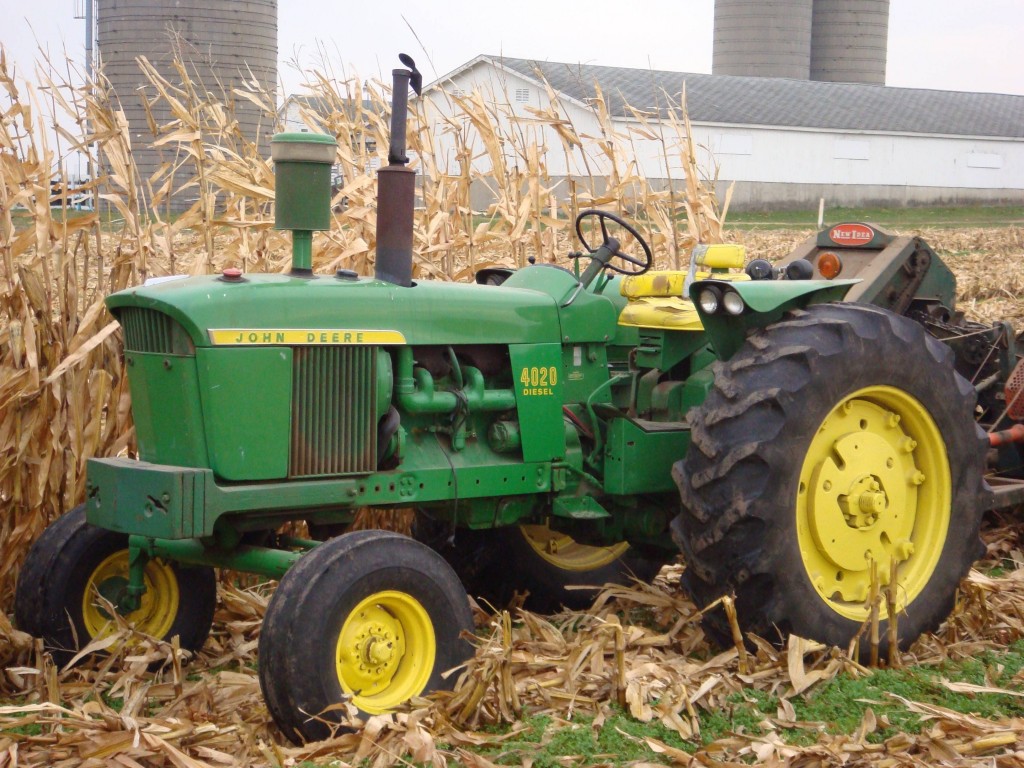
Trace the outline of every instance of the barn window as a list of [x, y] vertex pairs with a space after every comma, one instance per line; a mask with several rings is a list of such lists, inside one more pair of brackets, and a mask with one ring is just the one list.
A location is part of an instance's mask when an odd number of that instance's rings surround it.
[[834, 147], [834, 159], [863, 160], [870, 160], [870, 147], [867, 141], [836, 139]]
[[515, 91], [515, 101], [518, 103], [525, 103], [529, 101], [530, 95], [530, 90], [527, 88], [516, 88]]
[[980, 168], [997, 169], [1002, 168], [1003, 162], [1002, 155], [990, 153], [968, 152], [967, 157], [967, 166], [973, 168]]
[[722, 134], [717, 137], [716, 145], [714, 150], [716, 154], [725, 155], [752, 155], [753, 145], [752, 140], [752, 136], [739, 134]]

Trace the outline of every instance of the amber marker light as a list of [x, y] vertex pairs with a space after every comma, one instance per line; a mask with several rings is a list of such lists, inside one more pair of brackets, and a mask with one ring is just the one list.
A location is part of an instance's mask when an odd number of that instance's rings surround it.
[[836, 253], [827, 251], [820, 254], [817, 261], [817, 266], [818, 270], [823, 277], [830, 280], [838, 276], [842, 270], [842, 262]]

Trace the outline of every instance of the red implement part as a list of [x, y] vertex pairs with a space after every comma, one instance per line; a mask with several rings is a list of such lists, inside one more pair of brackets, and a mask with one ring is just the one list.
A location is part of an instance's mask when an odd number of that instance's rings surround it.
[[991, 448], [1018, 442], [1024, 442], [1024, 424], [1016, 424], [1010, 428], [1002, 431], [989, 433], [988, 436]]
[[1021, 359], [1017, 364], [1007, 380], [1004, 391], [1008, 417], [1016, 421], [1024, 421], [1024, 384], [1024, 359]]

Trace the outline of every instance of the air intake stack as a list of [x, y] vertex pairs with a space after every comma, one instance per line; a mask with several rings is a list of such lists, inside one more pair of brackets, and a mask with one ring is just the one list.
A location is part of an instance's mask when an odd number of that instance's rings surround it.
[[331, 169], [336, 157], [337, 143], [333, 136], [300, 132], [296, 133], [281, 133], [274, 136], [270, 147], [275, 167], [275, 230], [292, 229], [292, 274], [298, 276], [312, 276], [312, 232], [330, 229]]
[[422, 78], [411, 57], [400, 53], [400, 60], [409, 69], [393, 69], [392, 107], [388, 165], [378, 171], [378, 181], [375, 278], [407, 288], [412, 285], [412, 254], [415, 187], [415, 170], [406, 167], [409, 160], [406, 154], [406, 132], [408, 109], [408, 91], [410, 84], [418, 96], [421, 92]]

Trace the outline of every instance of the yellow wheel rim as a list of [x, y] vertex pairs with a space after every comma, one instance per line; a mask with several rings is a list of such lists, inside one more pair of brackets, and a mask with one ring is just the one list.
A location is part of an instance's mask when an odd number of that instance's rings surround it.
[[336, 647], [336, 671], [343, 691], [351, 695], [353, 703], [361, 710], [371, 715], [390, 711], [412, 697], [423, 693], [431, 676], [436, 656], [436, 640], [433, 625], [427, 612], [418, 600], [406, 593], [397, 591], [382, 591], [365, 598], [351, 612], [341, 628]]
[[529, 546], [545, 561], [562, 570], [581, 572], [591, 571], [614, 562], [628, 550], [630, 544], [623, 542], [605, 547], [580, 544], [566, 534], [554, 531], [546, 525], [521, 525], [519, 529]]
[[858, 390], [844, 399], [825, 418], [811, 442], [801, 469], [796, 508], [798, 539], [804, 568], [821, 599], [838, 614], [859, 622], [869, 615], [872, 562], [876, 562], [879, 586], [889, 584], [892, 562], [897, 562], [897, 611], [913, 601], [926, 586], [941, 556], [948, 529], [951, 500], [951, 476], [943, 436], [927, 411], [913, 396], [893, 387], [879, 386]]
[[[155, 559], [147, 562], [144, 573], [145, 593], [141, 596], [140, 607], [123, 618], [139, 632], [161, 639], [168, 636], [178, 613], [180, 602], [180, 594], [177, 579], [171, 565]], [[110, 555], [99, 564], [89, 578], [83, 597], [82, 612], [84, 625], [91, 639], [101, 638], [114, 630], [116, 626], [109, 613], [96, 599], [96, 592], [116, 606], [129, 580], [129, 550], [121, 550]]]

